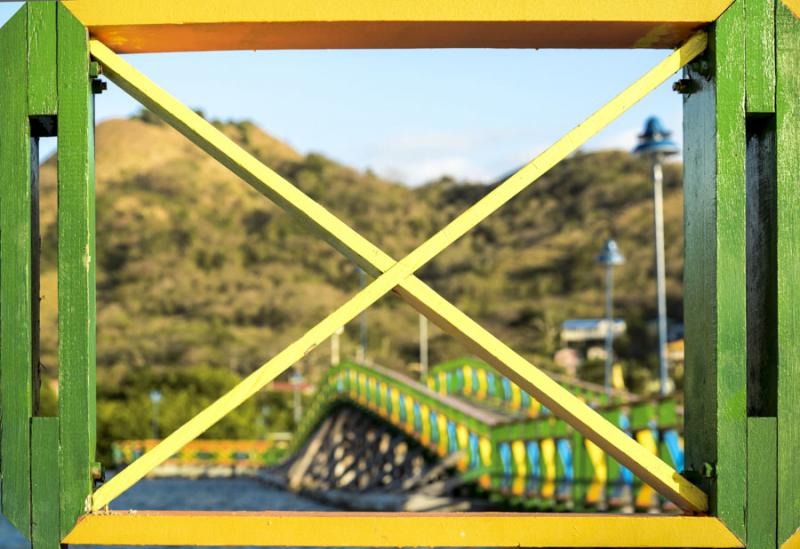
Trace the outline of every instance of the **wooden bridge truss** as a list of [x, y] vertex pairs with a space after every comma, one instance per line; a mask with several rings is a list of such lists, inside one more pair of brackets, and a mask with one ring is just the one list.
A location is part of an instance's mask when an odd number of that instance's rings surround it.
[[[221, 3], [208, 0], [67, 0], [29, 2], [0, 31], [0, 205], [0, 275], [3, 513], [38, 546], [72, 543], [382, 546], [592, 546], [731, 547], [800, 544], [795, 530], [800, 524], [800, 423], [795, 401], [800, 392], [800, 358], [797, 274], [800, 270], [800, 209], [796, 192], [800, 171], [800, 10], [794, 0], [626, 1], [458, 2], [301, 1], [284, 4], [254, 0]], [[685, 516], [485, 515], [402, 515], [247, 513], [108, 512], [108, 503], [391, 290], [396, 293], [683, 510]], [[126, 63], [116, 52], [273, 48], [482, 47], [678, 47], [659, 64], [402, 260], [393, 259]], [[93, 492], [94, 455], [95, 287], [93, 137], [93, 90], [100, 72], [376, 278], [371, 284], [130, 466]], [[684, 71], [686, 239], [685, 298], [687, 336], [686, 471], [682, 476], [440, 296], [413, 274], [682, 67]], [[58, 134], [59, 417], [37, 417], [38, 373], [38, 138]]]

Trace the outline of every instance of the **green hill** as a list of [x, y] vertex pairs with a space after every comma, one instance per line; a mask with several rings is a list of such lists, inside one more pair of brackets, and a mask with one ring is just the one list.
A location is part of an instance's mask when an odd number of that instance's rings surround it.
[[[105, 121], [97, 127], [97, 223], [98, 381], [101, 395], [111, 395], [133, 375], [154, 375], [179, 368], [213, 366], [244, 374], [256, 368], [358, 290], [358, 276], [352, 264], [171, 129], [146, 114], [134, 119]], [[560, 323], [567, 318], [603, 315], [603, 270], [593, 260], [606, 237], [615, 237], [628, 261], [615, 271], [617, 313], [629, 322], [629, 336], [618, 341], [618, 350], [632, 381], [641, 386], [655, 366], [654, 342], [645, 325], [655, 315], [655, 289], [652, 244], [652, 191], [645, 162], [629, 154], [615, 151], [573, 155], [421, 271], [421, 277], [517, 350], [545, 368], [552, 369]], [[217, 124], [224, 132], [398, 259], [490, 190], [493, 186], [443, 179], [415, 189], [346, 167], [319, 154], [303, 155], [248, 122]], [[401, 370], [417, 360], [417, 314], [392, 294], [368, 311], [370, 359]], [[53, 158], [42, 168], [43, 308], [42, 360], [50, 376], [56, 371], [55, 174]], [[666, 167], [665, 210], [670, 317], [681, 319], [682, 201], [679, 166]], [[433, 330], [430, 353], [433, 362], [465, 354], [465, 348], [448, 336]], [[314, 379], [329, 362], [328, 346], [321, 346], [301, 367]], [[348, 326], [343, 342], [343, 355], [353, 356], [358, 335], [357, 321]]]

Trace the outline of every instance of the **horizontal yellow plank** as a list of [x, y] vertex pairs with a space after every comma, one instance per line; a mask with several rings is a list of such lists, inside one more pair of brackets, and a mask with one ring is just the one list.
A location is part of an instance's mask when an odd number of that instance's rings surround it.
[[563, 419], [617, 459], [670, 500], [687, 510], [706, 511], [706, 495], [671, 468], [593, 410], [440, 296], [412, 274], [433, 257], [527, 187], [553, 166], [706, 48], [706, 36], [700, 32], [632, 85], [504, 182], [399, 263], [395, 261], [325, 209], [239, 147], [210, 124], [165, 92], [97, 40], [91, 42], [91, 54], [100, 62], [109, 78], [262, 193], [296, 216], [367, 270], [380, 276], [362, 291], [222, 397], [96, 491], [93, 496], [92, 510], [100, 509], [191, 440], [200, 434], [383, 295], [394, 288], [419, 311], [465, 343]]
[[676, 47], [702, 26], [717, 19], [732, 0], [571, 0], [505, 0], [501, 2], [481, 0], [295, 0], [288, 2], [273, 0], [68, 0], [64, 2], [93, 35], [118, 53], [210, 50], [465, 47], [528, 48], [560, 47], [585, 48]]
[[736, 548], [744, 546], [718, 519], [711, 517], [618, 515], [464, 513], [433, 514], [391, 513], [199, 512], [132, 511], [84, 516], [61, 543], [105, 545], [288, 546], [363, 547], [694, 547]]

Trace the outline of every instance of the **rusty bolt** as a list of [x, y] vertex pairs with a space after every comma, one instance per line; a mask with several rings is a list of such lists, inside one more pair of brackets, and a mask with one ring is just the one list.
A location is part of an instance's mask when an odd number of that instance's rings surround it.
[[673, 84], [673, 90], [681, 94], [688, 95], [693, 93], [698, 90], [698, 85], [694, 80], [690, 79], [680, 79]]

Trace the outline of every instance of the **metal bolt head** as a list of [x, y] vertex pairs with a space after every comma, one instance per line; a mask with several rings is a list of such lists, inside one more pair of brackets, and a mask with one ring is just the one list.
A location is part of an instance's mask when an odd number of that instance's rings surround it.
[[91, 84], [92, 94], [100, 94], [107, 89], [107, 84], [105, 81], [98, 79], [92, 79]]
[[698, 90], [698, 85], [694, 80], [685, 78], [677, 81], [673, 83], [673, 90], [681, 94], [688, 95], [694, 93]]

